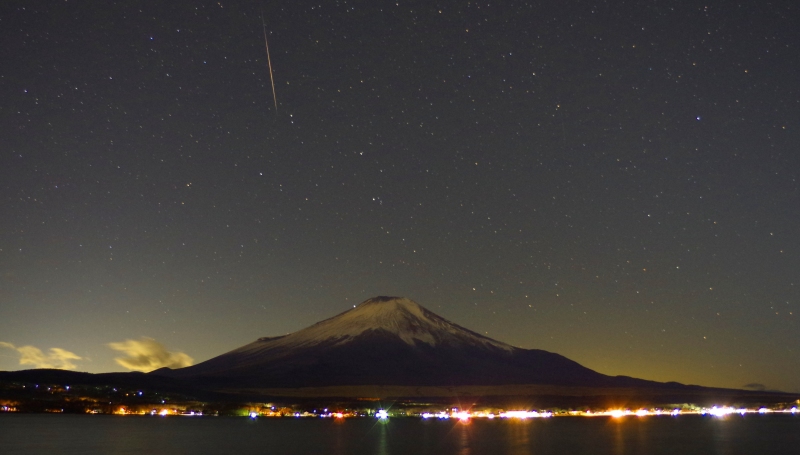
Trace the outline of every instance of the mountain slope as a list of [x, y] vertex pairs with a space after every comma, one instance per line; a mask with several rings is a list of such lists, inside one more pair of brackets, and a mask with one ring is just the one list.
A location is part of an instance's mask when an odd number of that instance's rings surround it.
[[649, 385], [657, 383], [629, 378], [615, 378], [600, 374], [560, 355], [541, 350], [520, 349], [470, 331], [439, 316], [408, 299], [393, 297], [375, 297], [348, 311], [286, 336], [261, 339], [237, 349], [193, 366], [176, 370], [159, 370], [152, 373], [228, 387], [302, 387], [344, 385], [464, 385], [544, 384], [591, 386], [595, 387]]

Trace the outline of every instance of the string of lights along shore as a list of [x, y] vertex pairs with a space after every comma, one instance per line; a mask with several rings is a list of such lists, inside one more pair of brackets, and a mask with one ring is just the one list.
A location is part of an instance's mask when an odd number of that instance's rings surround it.
[[798, 6], [794, 2], [600, 2], [462, 1], [176, 2], [110, 3], [61, 1], [5, 2], [0, 7], [0, 291], [0, 370], [59, 368], [96, 373], [191, 366], [262, 338], [288, 334], [335, 316], [374, 296], [403, 296], [473, 332], [516, 347], [554, 352], [602, 374], [740, 389], [800, 392], [800, 275], [800, 153]]

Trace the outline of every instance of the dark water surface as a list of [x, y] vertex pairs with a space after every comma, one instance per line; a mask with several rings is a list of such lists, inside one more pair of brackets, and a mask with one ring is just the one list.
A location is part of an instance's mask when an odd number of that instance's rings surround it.
[[0, 414], [0, 454], [174, 454], [260, 454], [395, 455], [406, 454], [511, 455], [588, 454], [598, 455], [659, 454], [749, 454], [800, 455], [800, 415], [752, 415], [721, 418], [697, 416], [607, 418], [559, 417], [521, 421], [479, 420], [463, 423], [452, 420], [443, 421], [394, 418], [382, 423], [368, 418], [343, 420], [317, 419], [262, 418], [257, 420], [228, 417], [180, 417]]

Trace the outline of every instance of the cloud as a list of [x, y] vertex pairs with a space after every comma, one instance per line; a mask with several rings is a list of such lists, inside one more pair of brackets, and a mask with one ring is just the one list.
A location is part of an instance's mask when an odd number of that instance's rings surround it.
[[193, 364], [193, 358], [182, 352], [170, 352], [166, 350], [166, 347], [151, 338], [143, 337], [139, 340], [133, 340], [129, 339], [121, 342], [117, 342], [107, 343], [110, 348], [124, 353], [128, 357], [118, 357], [114, 359], [118, 364], [130, 370], [147, 372], [164, 367], [175, 368], [179, 368], [189, 366]]
[[741, 388], [755, 391], [766, 391], [767, 389], [766, 385], [759, 383], [749, 383], [744, 385]]
[[20, 354], [19, 365], [29, 365], [35, 368], [48, 368], [63, 369], [68, 370], [75, 369], [78, 367], [71, 360], [82, 360], [82, 358], [74, 353], [60, 348], [51, 348], [46, 355], [41, 349], [29, 345], [17, 347], [11, 343], [5, 342], [0, 342], [0, 347], [8, 348], [16, 351]]

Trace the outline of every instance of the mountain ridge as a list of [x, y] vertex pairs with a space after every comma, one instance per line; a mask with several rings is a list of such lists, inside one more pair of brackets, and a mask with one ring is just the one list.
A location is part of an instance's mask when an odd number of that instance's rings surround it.
[[670, 382], [665, 383], [623, 376], [608, 376], [585, 367], [561, 355], [542, 350], [517, 348], [471, 331], [441, 317], [408, 299], [396, 297], [376, 297], [342, 313], [287, 335], [260, 338], [253, 342], [193, 366], [175, 370], [163, 368], [147, 373], [104, 373], [94, 374], [60, 370], [29, 370], [0, 373], [0, 387], [19, 387], [14, 382], [67, 384], [108, 385], [148, 389], [218, 401], [285, 399], [317, 401], [321, 398], [359, 400], [377, 397], [396, 399], [452, 400], [465, 398], [473, 402], [505, 404], [523, 401], [559, 406], [618, 406], [622, 403], [757, 403], [798, 400], [798, 394], [716, 388]]
[[587, 368], [561, 355], [542, 350], [518, 348], [471, 331], [433, 313], [412, 300], [401, 297], [378, 296], [367, 300], [349, 310], [287, 335], [276, 337], [262, 337], [251, 343], [190, 367], [173, 370], [157, 370], [154, 374], [233, 387], [314, 387], [356, 385], [423, 385], [427, 386], [539, 384], [603, 387], [653, 386], [661, 383], [633, 378], [607, 376]]

